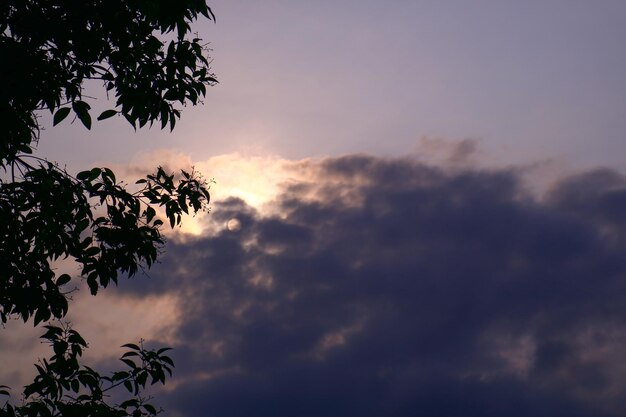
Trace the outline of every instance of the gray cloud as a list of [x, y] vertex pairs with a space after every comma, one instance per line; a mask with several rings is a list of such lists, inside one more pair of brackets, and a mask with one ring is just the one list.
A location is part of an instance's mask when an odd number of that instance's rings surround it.
[[178, 383], [173, 390], [163, 394], [168, 410], [186, 416], [410, 416], [530, 416], [624, 416], [626, 317], [626, 220], [626, 180], [618, 173], [606, 170], [573, 176], [556, 185], [541, 202], [527, 194], [515, 171], [446, 171], [405, 159], [385, 159], [359, 155], [324, 160], [315, 166], [315, 178], [286, 185], [276, 202], [277, 215], [262, 215], [239, 199], [216, 202], [210, 219], [220, 225], [238, 218], [241, 228], [168, 245], [163, 264], [153, 270], [151, 283], [131, 282], [123, 291], [137, 295], [147, 292], [177, 292], [184, 301], [176, 351]]

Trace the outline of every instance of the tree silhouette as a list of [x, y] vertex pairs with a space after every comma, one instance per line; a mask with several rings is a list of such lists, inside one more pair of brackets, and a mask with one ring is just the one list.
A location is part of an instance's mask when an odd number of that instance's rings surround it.
[[[92, 295], [117, 280], [120, 275], [132, 276], [155, 263], [165, 242], [161, 232], [163, 223], [156, 211], [161, 207], [171, 228], [181, 223], [182, 214], [205, 210], [209, 201], [209, 184], [194, 170], [169, 173], [159, 166], [154, 173], [130, 185], [119, 180], [109, 168], [97, 167], [73, 175], [57, 164], [31, 154], [40, 138], [39, 113], [50, 111], [55, 126], [72, 113], [89, 130], [92, 124], [91, 106], [82, 93], [85, 81], [99, 80], [108, 94], [116, 97], [114, 107], [99, 114], [98, 120], [121, 115], [135, 128], [156, 122], [173, 129], [181, 113], [177, 105], [196, 104], [206, 93], [206, 87], [217, 83], [209, 67], [208, 50], [199, 38], [192, 36], [190, 24], [202, 16], [214, 22], [215, 16], [203, 0], [5, 0], [0, 3], [0, 77], [3, 81], [0, 97], [0, 316], [3, 323], [14, 317], [37, 324], [48, 322], [43, 338], [53, 350], [52, 356], [35, 365], [38, 373], [33, 383], [25, 387], [23, 404], [14, 407], [7, 401], [0, 410], [0, 416], [125, 416], [156, 415], [159, 411], [140, 395], [147, 383], [163, 383], [174, 365], [164, 349], [146, 350], [143, 345], [128, 344], [121, 358], [125, 369], [106, 376], [78, 362], [87, 342], [67, 324], [53, 325], [48, 321], [67, 316], [69, 294], [78, 281], [85, 281]], [[56, 273], [52, 263], [59, 258], [70, 258], [80, 267], [79, 277]], [[117, 390], [126, 391], [126, 399], [113, 403], [111, 398], [123, 398]], [[3, 385], [0, 395], [10, 394]]]

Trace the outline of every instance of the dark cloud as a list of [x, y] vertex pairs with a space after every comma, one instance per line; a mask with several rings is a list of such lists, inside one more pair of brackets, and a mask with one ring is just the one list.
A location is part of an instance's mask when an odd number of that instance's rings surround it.
[[216, 204], [210, 218], [219, 225], [237, 217], [242, 228], [184, 242], [170, 242], [163, 264], [152, 272], [158, 285], [125, 287], [127, 291], [177, 292], [185, 302], [176, 355], [179, 384], [163, 397], [170, 412], [186, 416], [543, 416], [622, 416], [626, 395], [626, 326], [626, 180], [614, 171], [597, 171], [569, 178], [554, 187], [541, 203], [527, 194], [514, 171], [445, 171], [406, 159], [384, 159], [365, 156], [352, 156], [320, 161], [313, 179], [286, 186], [276, 203], [279, 215], [262, 215], [237, 198]]

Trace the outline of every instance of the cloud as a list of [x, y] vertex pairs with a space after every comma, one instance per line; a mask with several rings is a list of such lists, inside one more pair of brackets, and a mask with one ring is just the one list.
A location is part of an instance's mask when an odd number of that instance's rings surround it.
[[457, 141], [441, 138], [424, 136], [418, 139], [415, 155], [421, 160], [432, 164], [441, 165], [448, 167], [469, 167], [477, 163], [478, 144], [478, 140], [474, 139], [465, 139]]
[[[615, 171], [601, 170], [564, 178], [540, 200], [528, 193], [516, 169], [439, 168], [408, 158], [384, 159], [364, 155], [291, 162], [287, 169], [301, 174], [281, 183], [262, 211], [237, 197], [218, 200], [206, 220], [213, 234], [171, 241], [163, 260], [148, 283], [135, 280], [121, 288], [129, 297], [171, 295], [180, 300], [178, 326], [173, 336], [176, 341], [177, 378], [161, 398], [172, 415], [259, 416], [355, 415], [502, 416], [612, 416], [623, 415], [625, 393], [626, 289], [625, 229], [626, 179]], [[226, 227], [235, 218], [239, 227]]]

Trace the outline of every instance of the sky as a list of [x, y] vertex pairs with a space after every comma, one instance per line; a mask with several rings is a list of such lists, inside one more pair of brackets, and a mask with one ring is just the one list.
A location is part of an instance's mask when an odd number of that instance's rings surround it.
[[[198, 22], [197, 32], [211, 43], [214, 70], [220, 83], [209, 90], [203, 106], [185, 108], [174, 133], [133, 129], [116, 117], [96, 124], [89, 133], [77, 123], [51, 127], [48, 119], [37, 152], [76, 171], [95, 165], [109, 166], [128, 181], [160, 164], [171, 170], [193, 166], [214, 180], [210, 214], [185, 219], [183, 228], [171, 233], [161, 263], [152, 268], [149, 276], [127, 280], [93, 298], [81, 290], [74, 299], [69, 319], [93, 345], [86, 358], [105, 368], [113, 366], [118, 346], [142, 337], [152, 344], [173, 346], [175, 377], [154, 395], [173, 417], [300, 416], [626, 416], [626, 216], [626, 48], [626, 2], [615, 0], [486, 1], [231, 1], [217, 0], [210, 3], [218, 22]], [[39, 332], [12, 323], [0, 342], [0, 373], [18, 382], [28, 378], [34, 358], [46, 353], [32, 340]], [[95, 109], [107, 109], [106, 99], [91, 85]]]
[[[134, 136], [123, 118], [99, 123], [88, 136], [81, 126], [65, 124], [50, 131], [40, 145], [41, 153], [62, 161], [89, 164], [98, 159], [128, 162], [132, 156], [150, 150], [169, 148], [186, 150], [200, 160], [221, 154], [242, 151], [276, 154], [290, 159], [361, 152], [396, 156], [415, 151], [416, 142], [423, 137], [453, 140], [476, 139], [493, 160], [506, 164], [550, 159], [584, 168], [608, 164], [623, 170], [626, 164], [622, 144], [625, 116], [626, 83], [623, 70], [626, 56], [622, 43], [626, 33], [623, 23], [626, 7], [621, 0], [584, 1], [580, 0], [522, 1], [397, 1], [384, 3], [371, 1], [217, 1], [210, 3], [217, 16], [217, 24], [204, 21], [195, 26], [200, 36], [211, 42], [214, 71], [221, 84], [211, 90], [203, 107], [184, 109], [184, 119], [173, 134], [145, 129]], [[99, 89], [92, 94], [102, 98], [91, 105], [107, 107]]]

